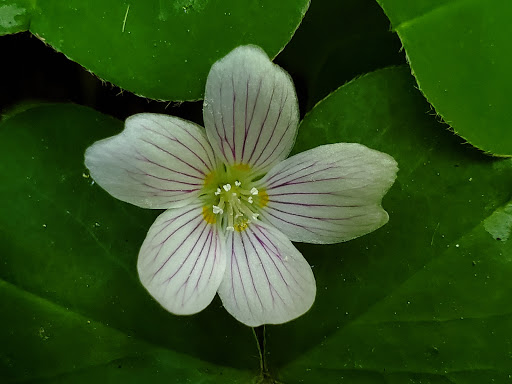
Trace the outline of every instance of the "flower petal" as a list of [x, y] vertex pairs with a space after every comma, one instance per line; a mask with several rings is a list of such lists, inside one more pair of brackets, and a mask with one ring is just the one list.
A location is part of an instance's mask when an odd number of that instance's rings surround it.
[[271, 62], [265, 52], [254, 46], [240, 46], [213, 65], [207, 78], [203, 114], [207, 134], [218, 155], [229, 165], [240, 164], [247, 164], [258, 173], [263, 173], [288, 155], [294, 143], [299, 116], [297, 99], [292, 80], [284, 70]]
[[202, 206], [187, 206], [166, 211], [160, 215], [150, 229], [140, 251], [138, 261], [138, 270], [140, 279], [143, 285], [160, 304], [169, 311], [176, 314], [192, 314], [201, 311], [213, 300], [224, 273], [225, 265], [224, 241], [219, 233], [216, 225], [209, 224], [204, 220]]
[[349, 240], [371, 232], [388, 222], [388, 216], [381, 206], [381, 200], [396, 178], [397, 163], [391, 156], [368, 148], [359, 144], [339, 143], [318, 147], [291, 157], [274, 167], [261, 181], [261, 188], [265, 188], [268, 195], [268, 203], [261, 212], [261, 219], [267, 221], [278, 228], [293, 241], [315, 243], [335, 243]]
[[258, 326], [264, 324], [277, 324], [289, 321], [305, 313], [313, 304], [316, 292], [315, 280], [310, 267], [302, 255], [284, 235], [276, 229], [261, 222], [253, 222], [248, 228], [241, 232], [234, 231], [227, 234], [227, 262], [225, 275], [218, 292], [226, 309], [239, 321], [250, 326]]
[[92, 177], [99, 185], [116, 198], [144, 208], [162, 209], [183, 205], [192, 198], [197, 197], [210, 171], [216, 167], [217, 160], [202, 128], [188, 121], [165, 115], [144, 113], [131, 116], [126, 120], [125, 128], [120, 134], [97, 142], [88, 148], [85, 154], [85, 164], [90, 171]]

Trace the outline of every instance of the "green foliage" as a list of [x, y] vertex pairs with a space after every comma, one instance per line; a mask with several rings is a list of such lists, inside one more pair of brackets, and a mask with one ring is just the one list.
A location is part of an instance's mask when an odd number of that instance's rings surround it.
[[47, 382], [92, 382], [109, 376], [113, 382], [124, 381], [136, 383], [146, 380], [153, 382], [168, 382], [170, 376], [180, 382], [221, 382], [226, 381], [244, 383], [259, 371], [258, 353], [251, 330], [237, 322], [216, 302], [198, 316], [182, 317], [171, 315], [154, 302], [138, 281], [136, 263], [138, 251], [148, 229], [159, 212], [141, 209], [115, 200], [93, 183], [83, 164], [84, 149], [97, 139], [116, 133], [122, 128], [121, 122], [84, 107], [63, 104], [34, 107], [0, 122], [0, 153], [10, 153], [8, 160], [0, 162], [0, 174], [3, 180], [0, 190], [0, 198], [4, 202], [0, 219], [0, 330], [0, 378], [16, 381]]
[[306, 113], [319, 101], [345, 83], [358, 76], [386, 66], [401, 64], [404, 62], [403, 52], [400, 52], [400, 40], [389, 29], [389, 21], [375, 0], [345, 0], [341, 1], [315, 0], [311, 5], [304, 20], [291, 41], [277, 58], [277, 62], [294, 76], [299, 95], [305, 106], [301, 112]]
[[512, 244], [508, 239], [511, 229], [510, 201], [512, 186], [512, 160], [490, 160], [462, 143], [428, 114], [430, 108], [416, 89], [407, 68], [389, 68], [364, 76], [342, 87], [317, 105], [302, 123], [295, 151], [301, 151], [325, 143], [344, 141], [361, 143], [393, 155], [400, 165], [397, 181], [383, 201], [383, 205], [390, 215], [390, 222], [378, 231], [350, 242], [324, 247], [301, 244], [300, 248], [313, 266], [318, 285], [317, 299], [313, 310], [298, 320], [282, 326], [268, 328], [268, 358], [284, 382], [408, 383], [412, 382], [457, 383], [507, 382], [512, 352], [511, 314], [508, 308], [512, 289]]
[[171, 100], [194, 100], [202, 98], [207, 74], [212, 64], [235, 47], [244, 44], [255, 44], [263, 47], [270, 56], [275, 56], [288, 42], [302, 19], [309, 5], [309, 0], [262, 0], [249, 2], [234, 0], [150, 0], [136, 2], [95, 0], [86, 1], [76, 0], [46, 0], [37, 2], [33, 0], [0, 0], [0, 35], [22, 31], [27, 29], [58, 51], [80, 64], [101, 78], [137, 94], [154, 99]]
[[389, 17], [405, 48], [413, 72], [420, 88], [436, 110], [455, 131], [472, 144], [485, 151], [500, 156], [512, 156], [512, 131], [509, 126], [512, 119], [509, 97], [512, 81], [510, 70], [512, 63], [512, 52], [510, 48], [510, 42], [512, 38], [512, 25], [509, 18], [512, 13], [512, 2], [499, 0], [468, 0], [464, 1], [432, 0], [413, 1], [405, 0], [378, 0]]
[[[140, 285], [136, 269], [137, 254], [149, 227], [160, 212], [140, 209], [116, 200], [94, 184], [82, 162], [85, 149], [95, 141], [121, 131], [123, 122], [88, 108], [69, 104], [42, 104], [28, 99], [2, 116], [0, 131], [0, 383], [238, 383], [456, 384], [510, 383], [512, 372], [512, 312], [512, 160], [489, 157], [462, 140], [495, 155], [512, 156], [511, 117], [507, 91], [512, 88], [510, 42], [512, 3], [504, 1], [464, 0], [315, 0], [296, 35], [276, 60], [294, 76], [305, 117], [300, 127], [294, 153], [333, 142], [357, 142], [392, 155], [400, 165], [398, 179], [382, 202], [390, 217], [389, 223], [374, 233], [346, 243], [331, 245], [296, 244], [314, 268], [318, 291], [315, 305], [306, 315], [290, 323], [251, 330], [232, 318], [217, 299], [201, 314], [177, 317], [163, 310]], [[0, 0], [0, 36], [27, 30], [101, 78], [123, 88], [154, 99], [189, 100], [201, 98], [210, 64], [239, 44], [253, 43], [262, 46], [272, 57], [282, 51], [310, 5], [308, 1], [152, 0], [144, 2], [116, 1]], [[387, 67], [404, 62], [400, 39], [411, 66]], [[200, 123], [200, 106], [191, 104], [199, 112], [191, 118]], [[117, 116], [134, 113], [131, 104]], [[383, 8], [400, 40], [393, 34]], [[145, 99], [135, 110], [147, 107]]]
[[0, 35], [15, 33], [27, 30], [30, 25], [31, 14], [34, 9], [34, 3], [30, 0], [17, 0], [19, 1], [2, 0], [0, 3]]

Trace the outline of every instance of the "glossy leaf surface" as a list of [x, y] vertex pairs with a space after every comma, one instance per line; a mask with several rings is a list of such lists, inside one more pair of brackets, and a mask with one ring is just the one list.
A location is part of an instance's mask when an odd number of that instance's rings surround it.
[[457, 133], [473, 145], [484, 151], [501, 156], [512, 156], [512, 110], [509, 102], [512, 79], [510, 68], [512, 64], [512, 51], [509, 44], [512, 39], [512, 25], [509, 18], [512, 13], [512, 2], [497, 0], [467, 0], [463, 1], [449, 0], [410, 1], [406, 0], [377, 0], [390, 19], [403, 44], [411, 67], [420, 88], [437, 112]]
[[121, 122], [84, 107], [63, 104], [32, 107], [0, 122], [1, 184], [2, 213], [0, 220], [0, 323], [0, 377], [8, 381], [43, 382], [75, 382], [86, 383], [105, 379], [135, 383], [147, 380], [166, 383], [171, 380], [213, 383], [230, 381], [242, 383], [258, 375], [259, 365], [258, 352], [251, 329], [237, 322], [222, 307], [219, 299], [199, 315], [188, 317], [175, 316], [167, 312], [152, 299], [139, 282], [136, 269], [137, 254], [148, 229], [160, 211], [144, 210], [114, 199], [92, 182], [83, 163], [84, 149], [98, 139], [114, 134], [122, 128]]
[[510, 358], [512, 351], [511, 315], [508, 304], [512, 298], [512, 257], [510, 200], [512, 188], [512, 165], [510, 160], [492, 160], [468, 146], [462, 146], [460, 140], [428, 114], [429, 107], [415, 87], [407, 68], [390, 68], [366, 75], [345, 85], [317, 105], [301, 124], [295, 150], [301, 151], [321, 144], [342, 141], [357, 142], [392, 155], [400, 166], [397, 181], [383, 201], [383, 206], [390, 214], [390, 222], [376, 232], [349, 242], [330, 246], [298, 245], [313, 266], [318, 286], [317, 298], [312, 310], [297, 321], [281, 326], [267, 327], [268, 362], [283, 382], [383, 383], [427, 382], [432, 383], [459, 383], [506, 382], [510, 373]]
[[55, 49], [83, 66], [101, 78], [129, 91], [152, 99], [175, 100], [195, 100], [203, 97], [205, 81], [211, 65], [238, 45], [253, 44], [261, 46], [271, 56], [275, 56], [288, 42], [297, 28], [309, 5], [309, 0], [283, 0], [278, 2], [271, 0], [252, 1], [222, 0], [172, 0], [150, 0], [142, 2], [91, 0], [86, 2], [78, 0], [63, 1], [57, 0], [34, 1], [22, 0], [0, 0], [0, 35], [22, 31], [27, 29]]

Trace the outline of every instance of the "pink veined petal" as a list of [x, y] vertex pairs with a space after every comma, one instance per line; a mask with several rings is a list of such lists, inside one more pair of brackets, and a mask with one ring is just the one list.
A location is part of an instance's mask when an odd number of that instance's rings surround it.
[[277, 163], [287, 157], [295, 141], [299, 116], [297, 99], [292, 80], [284, 70], [271, 62], [265, 52], [254, 46], [242, 46], [235, 49], [213, 65], [207, 78], [203, 114], [207, 134], [218, 155], [228, 164], [248, 164], [257, 173], [263, 173]]
[[118, 135], [98, 141], [88, 148], [85, 154], [85, 164], [90, 171], [92, 177], [99, 185], [116, 198], [144, 208], [164, 209], [183, 205], [198, 195], [209, 172], [216, 167], [217, 160], [202, 128], [188, 121], [165, 115], [144, 113], [131, 116], [126, 121], [124, 130]]
[[397, 163], [391, 156], [359, 144], [339, 143], [318, 147], [291, 157], [274, 167], [260, 182], [261, 188], [265, 188], [268, 195], [268, 204], [261, 212], [261, 219], [274, 225], [293, 241], [313, 243], [335, 243], [350, 240], [375, 230], [388, 222], [388, 215], [381, 205], [381, 200], [396, 179]]
[[225, 275], [218, 292], [225, 308], [230, 313], [239, 321], [249, 326], [258, 326], [264, 324], [277, 324], [287, 322], [300, 316], [306, 312], [314, 302], [316, 291], [315, 280], [310, 266], [301, 254], [285, 236], [276, 229], [261, 222], [253, 222], [247, 229], [241, 232], [234, 231], [227, 234], [227, 259]]
[[209, 224], [204, 220], [201, 206], [186, 206], [180, 208], [168, 210], [160, 215], [150, 229], [140, 251], [138, 259], [138, 271], [141, 282], [148, 291], [164, 308], [173, 313], [183, 315], [196, 313], [204, 309], [213, 299], [223, 277], [225, 266], [224, 241], [219, 233], [216, 225]]

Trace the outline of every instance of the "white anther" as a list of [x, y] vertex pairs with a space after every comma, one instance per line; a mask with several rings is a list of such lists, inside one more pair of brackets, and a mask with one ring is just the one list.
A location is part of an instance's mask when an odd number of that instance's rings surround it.
[[233, 196], [237, 196], [237, 193], [233, 192], [232, 195]]
[[236, 182], [235, 180], [235, 186], [240, 187], [241, 186], [241, 182], [237, 180]]
[[221, 214], [223, 213], [223, 209], [218, 206], [214, 205], [213, 206], [213, 213], [216, 214]]
[[252, 217], [254, 220], [258, 220], [257, 219], [259, 215], [260, 214], [254, 213], [253, 213]]
[[251, 194], [254, 195], [258, 195], [259, 192], [258, 191], [254, 186], [250, 191]]
[[234, 227], [232, 226], [227, 226], [226, 230], [230, 231], [234, 231]]
[[249, 196], [247, 200], [249, 202], [247, 203], [253, 204], [253, 200], [252, 196]]
[[231, 189], [231, 185], [230, 184], [227, 184], [223, 185], [223, 188], [226, 192], [230, 190]]
[[220, 187], [219, 189], [218, 187], [217, 190], [213, 193], [217, 196], [220, 195], [221, 191]]

